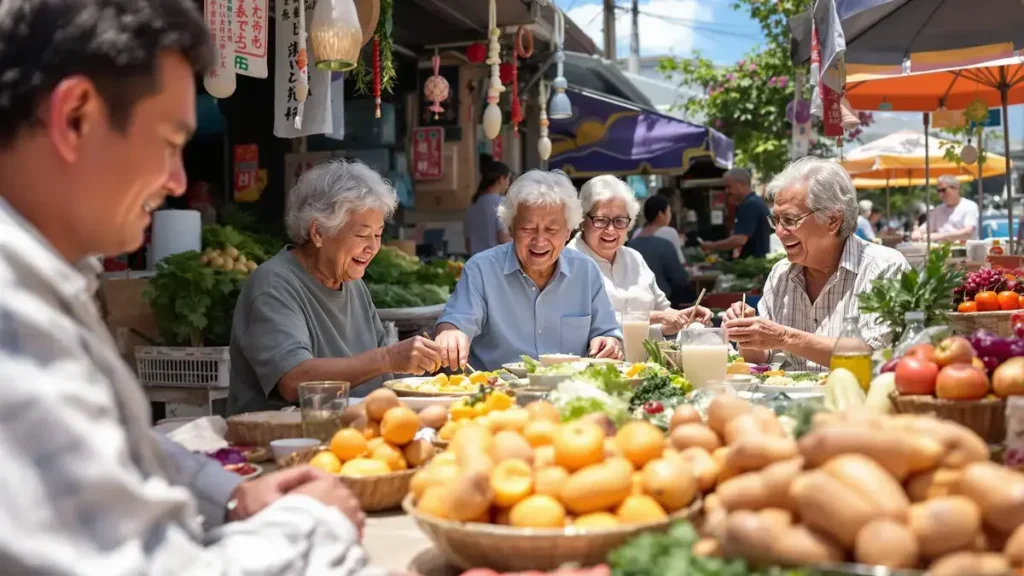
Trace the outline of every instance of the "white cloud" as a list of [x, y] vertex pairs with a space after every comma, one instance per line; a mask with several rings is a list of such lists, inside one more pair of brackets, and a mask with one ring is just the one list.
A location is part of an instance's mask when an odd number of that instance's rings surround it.
[[[712, 17], [712, 10], [700, 10], [699, 0], [647, 0], [639, 3], [639, 34], [641, 55], [688, 54], [694, 46], [694, 34], [692, 29], [684, 23], [688, 20], [710, 21]], [[588, 4], [574, 7], [567, 12], [568, 16], [592, 38], [599, 48], [603, 48], [603, 20], [601, 4]], [[616, 10], [616, 51], [620, 58], [628, 56], [630, 47], [631, 15], [627, 10]], [[674, 22], [665, 19], [670, 17]], [[664, 18], [651, 15], [660, 15]]]

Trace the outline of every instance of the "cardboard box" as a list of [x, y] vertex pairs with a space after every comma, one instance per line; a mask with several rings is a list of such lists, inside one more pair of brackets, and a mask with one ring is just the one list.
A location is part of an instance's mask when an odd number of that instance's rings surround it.
[[105, 279], [101, 281], [97, 295], [107, 325], [123, 358], [134, 370], [135, 364], [134, 346], [152, 344], [159, 341], [159, 332], [154, 314], [143, 298], [142, 294], [149, 281], [145, 279]]

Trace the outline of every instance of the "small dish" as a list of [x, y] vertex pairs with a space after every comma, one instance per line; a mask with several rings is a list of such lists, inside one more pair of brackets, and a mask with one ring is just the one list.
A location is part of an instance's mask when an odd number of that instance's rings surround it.
[[513, 363], [507, 363], [502, 365], [502, 368], [513, 375], [518, 378], [526, 378], [528, 374], [525, 364], [521, 362], [517, 362]]
[[313, 438], [288, 438], [275, 440], [270, 443], [271, 448], [275, 461], [280, 460], [295, 452], [317, 446], [321, 444], [320, 440]]
[[580, 360], [579, 355], [569, 354], [541, 354], [539, 359], [542, 365], [546, 367], [555, 365], [575, 362]]

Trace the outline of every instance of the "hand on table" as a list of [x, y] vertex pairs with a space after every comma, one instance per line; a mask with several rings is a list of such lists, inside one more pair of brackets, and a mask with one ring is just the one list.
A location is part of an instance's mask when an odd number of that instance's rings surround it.
[[325, 479], [334, 479], [327, 473], [310, 466], [296, 466], [268, 474], [259, 478], [239, 484], [232, 495], [238, 504], [228, 515], [228, 520], [233, 521], [244, 520], [256, 514], [289, 492], [309, 483]]
[[442, 364], [441, 346], [429, 339], [421, 336], [415, 336], [387, 347], [388, 361], [388, 367], [391, 372], [414, 374], [431, 373], [436, 372]]
[[366, 519], [365, 515], [358, 500], [346, 486], [336, 478], [330, 476], [306, 484], [296, 489], [291, 493], [307, 495], [327, 506], [336, 508], [351, 521], [356, 528], [361, 542]]
[[620, 360], [622, 359], [622, 354], [621, 343], [617, 338], [611, 337], [596, 337], [591, 340], [588, 356], [596, 358], [610, 358]]
[[738, 348], [749, 350], [769, 350], [782, 348], [783, 342], [786, 336], [786, 328], [763, 317], [745, 317], [729, 320], [723, 324], [729, 340], [737, 343]]
[[752, 307], [742, 302], [735, 302], [726, 310], [725, 317], [726, 321], [742, 318], [751, 318], [756, 316], [756, 310]]
[[439, 346], [441, 363], [453, 369], [462, 369], [468, 362], [470, 347], [470, 341], [467, 335], [461, 331], [456, 329], [450, 329], [439, 332], [435, 338], [435, 342]]

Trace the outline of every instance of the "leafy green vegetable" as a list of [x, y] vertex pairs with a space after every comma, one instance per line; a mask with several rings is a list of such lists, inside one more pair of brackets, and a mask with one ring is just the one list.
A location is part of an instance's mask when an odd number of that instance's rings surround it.
[[673, 384], [671, 377], [664, 375], [656, 374], [647, 377], [641, 385], [637, 387], [629, 403], [631, 409], [635, 409], [640, 407], [648, 401], [655, 401], [664, 402], [671, 399], [680, 399], [684, 398], [688, 392], [682, 388]]
[[259, 264], [271, 258], [285, 246], [286, 242], [282, 239], [271, 236], [242, 231], [231, 226], [207, 225], [202, 228], [202, 240], [204, 249], [221, 249], [231, 246], [235, 247], [238, 251]]
[[570, 379], [559, 384], [555, 391], [550, 394], [548, 399], [559, 411], [563, 422], [575, 420], [592, 413], [602, 412], [608, 415], [616, 425], [621, 425], [630, 419], [629, 406], [625, 400], [602, 390], [590, 382], [574, 379]]
[[448, 287], [428, 284], [416, 285], [367, 284], [374, 306], [379, 309], [392, 308], [404, 308], [435, 305], [447, 302], [449, 295]]
[[403, 308], [445, 304], [461, 273], [461, 264], [445, 261], [439, 261], [425, 264], [415, 257], [393, 247], [383, 246], [368, 266], [363, 278], [370, 292], [372, 301], [377, 308]]
[[600, 389], [611, 394], [627, 396], [633, 392], [632, 387], [616, 366], [609, 364], [591, 364], [584, 369], [576, 378], [593, 383]]
[[521, 359], [528, 374], [536, 373], [537, 370], [541, 367], [540, 363], [531, 357], [527, 355], [522, 355]]
[[871, 289], [858, 295], [861, 313], [877, 314], [876, 323], [887, 327], [892, 335], [892, 342], [898, 342], [905, 331], [905, 313], [913, 311], [923, 311], [926, 316], [925, 325], [931, 325], [945, 322], [944, 313], [950, 310], [950, 300], [952, 292], [963, 280], [964, 274], [960, 268], [946, 264], [951, 252], [948, 244], [929, 253], [923, 274], [914, 267], [897, 277], [872, 280]]

